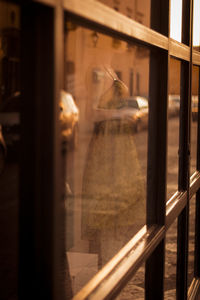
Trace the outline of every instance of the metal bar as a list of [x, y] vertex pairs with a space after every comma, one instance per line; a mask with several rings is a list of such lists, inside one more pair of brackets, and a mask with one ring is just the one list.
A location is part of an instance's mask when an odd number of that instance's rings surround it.
[[[165, 230], [167, 231], [170, 226], [175, 220], [179, 215], [186, 205], [187, 203], [187, 191], [178, 191], [169, 199], [166, 205], [166, 215]], [[195, 194], [200, 187], [200, 173], [197, 171], [191, 176], [190, 181], [190, 199]]]
[[56, 7], [60, 1], [58, 0], [32, 0], [33, 2], [48, 6], [52, 7]]
[[[151, 226], [153, 224], [158, 224], [161, 226], [165, 224], [166, 194], [166, 183], [167, 131], [167, 117], [168, 73], [169, 53], [162, 51], [153, 51], [152, 49], [150, 59], [149, 92], [149, 124], [148, 147], [147, 187], [147, 226]], [[164, 272], [165, 250], [165, 239], [164, 237], [160, 243], [146, 262], [145, 275], [145, 299], [163, 299], [164, 295]], [[156, 30], [165, 35], [168, 36], [169, 25], [168, 24], [169, 1], [164, 1], [153, 0], [151, 3], [151, 27]], [[155, 15], [157, 15], [157, 21], [155, 21]]]
[[[200, 189], [198, 189], [196, 196], [196, 203], [195, 222], [195, 249], [194, 268], [194, 276], [199, 277], [200, 277]], [[199, 146], [200, 140], [200, 69], [199, 72], [199, 80], [198, 99], [198, 120], [197, 139], [197, 170], [200, 170], [200, 144]]]
[[181, 76], [180, 107], [180, 125], [179, 146], [179, 180], [178, 187], [179, 185], [179, 190], [187, 190], [187, 189], [189, 174], [188, 175], [189, 168], [188, 163], [189, 165], [189, 130], [188, 132], [189, 126], [189, 105], [188, 101], [189, 97], [189, 78], [190, 66], [189, 62], [182, 61], [181, 64]]
[[[149, 132], [148, 155], [147, 191], [147, 225], [155, 224], [164, 225], [165, 223], [166, 193], [166, 159], [167, 137], [167, 99], [168, 77], [168, 53], [155, 53], [151, 52], [150, 69], [149, 119]], [[163, 240], [156, 250], [146, 262], [145, 283], [145, 287], [146, 299], [163, 299], [164, 265], [164, 242]]]
[[22, 5], [22, 113], [21, 122], [22, 136], [20, 198], [20, 225], [19, 276], [19, 299], [62, 299], [63, 289], [61, 282], [61, 271], [57, 267], [60, 263], [59, 258], [62, 252], [60, 239], [61, 241], [62, 214], [58, 214], [62, 193], [62, 188], [59, 182], [61, 174], [60, 149], [58, 122], [57, 123], [58, 107], [56, 111], [55, 95], [58, 95], [58, 85], [55, 81], [61, 79], [58, 73], [58, 65], [55, 56], [59, 55], [54, 46], [62, 34], [62, 30], [55, 40], [54, 32], [57, 35], [60, 29], [58, 16], [54, 17], [54, 9], [49, 7], [34, 3], [28, 2]]
[[200, 204], [200, 190], [198, 190], [196, 196], [196, 204], [195, 221], [195, 247], [194, 264], [194, 276], [196, 277], [200, 277], [200, 242], [200, 222], [199, 218]]
[[[132, 271], [132, 276], [146, 259], [155, 249], [157, 245], [154, 234], [158, 230], [159, 227], [152, 226], [148, 232], [146, 226], [145, 226], [122, 248], [108, 264], [101, 270], [98, 273], [73, 299], [85, 299], [95, 291], [98, 290], [98, 293], [101, 293], [100, 285], [104, 282], [107, 287], [107, 279], [109, 283], [112, 280], [113, 289], [118, 285], [118, 280], [115, 284], [111, 278], [110, 280], [109, 276], [113, 277], [114, 273], [116, 278], [119, 276], [115, 274], [115, 270], [118, 270], [118, 266], [123, 269], [123, 262], [127, 262], [127, 258], [131, 252], [133, 255], [132, 262], [128, 261], [129, 267]], [[187, 202], [187, 192], [178, 192], [167, 202], [166, 209], [166, 216], [165, 231], [167, 231], [172, 223], [173, 223], [185, 206]], [[200, 175], [198, 172], [195, 177], [193, 174], [193, 178], [191, 181], [191, 188], [193, 184], [200, 185], [199, 177]], [[159, 240], [163, 239], [165, 235], [164, 231], [160, 229], [159, 236]], [[148, 242], [144, 240], [148, 237]], [[145, 247], [142, 247], [143, 243], [145, 244]], [[152, 241], [150, 238], [151, 235]], [[149, 249], [149, 251], [146, 250]]]
[[198, 294], [199, 296], [200, 286], [200, 278], [194, 278], [189, 288], [188, 293], [188, 298], [189, 300], [193, 300], [197, 299]]
[[186, 45], [179, 43], [179, 42], [172, 39], [169, 39], [169, 54], [175, 58], [176, 58], [188, 61], [190, 60], [190, 48]]
[[150, 27], [165, 36], [168, 37], [169, 31], [169, 1], [164, 1], [152, 0], [151, 3], [151, 25]]
[[[187, 201], [187, 192], [178, 192], [167, 202], [166, 211], [166, 219], [165, 228], [153, 225], [148, 231], [146, 225], [116, 254], [82, 289], [73, 299], [86, 299], [89, 297], [96, 300], [98, 295], [101, 295], [101, 299], [109, 299], [113, 297], [112, 293], [117, 294], [140, 267], [156, 248], [159, 243], [164, 239], [166, 232], [186, 205]], [[191, 185], [199, 183], [199, 172], [197, 176], [191, 180]]]
[[165, 226], [166, 232], [168, 229], [175, 220], [179, 215], [186, 205], [187, 201], [187, 193], [185, 192], [176, 192], [169, 200], [167, 203], [166, 208], [166, 221]]
[[[189, 61], [190, 57], [190, 51], [189, 47], [176, 41], [172, 39], [168, 39], [164, 36], [153, 30], [148, 28], [133, 20], [121, 14], [106, 6], [99, 2], [91, 2], [90, 0], [82, 1], [78, 0], [74, 1], [70, 0], [65, 0], [64, 5], [64, 9], [73, 14], [88, 20], [87, 21], [95, 22], [98, 25], [106, 27], [116, 33], [124, 35], [126, 37], [133, 38], [143, 43], [164, 49], [169, 50], [170, 55], [176, 58], [185, 60]], [[53, 0], [35, 0], [36, 2], [40, 2], [51, 6], [55, 6], [57, 1]], [[200, 59], [197, 51], [195, 54], [195, 60], [197, 64], [200, 64]], [[158, 20], [157, 16], [155, 19]]]
[[[53, 42], [53, 12], [47, 9], [42, 9], [39, 5], [30, 4], [22, 6], [22, 111], [21, 121], [22, 125], [21, 176], [20, 215], [20, 243], [19, 276], [19, 293], [20, 299], [31, 299], [36, 298], [37, 293], [44, 298], [52, 299], [52, 288], [47, 287], [52, 285], [52, 277], [53, 273], [52, 264], [48, 262], [53, 261], [52, 244], [52, 224], [51, 216], [52, 198], [49, 194], [49, 202], [47, 208], [45, 186], [40, 186], [45, 182], [44, 177], [44, 173], [48, 170], [46, 181], [50, 182], [49, 186], [52, 187], [52, 181], [50, 175], [52, 171], [51, 152], [47, 151], [44, 161], [41, 156], [47, 148], [42, 149], [42, 136], [44, 132], [45, 125], [50, 121], [47, 136], [44, 140], [49, 142], [50, 150], [52, 145], [49, 134], [52, 129], [52, 125], [49, 116], [51, 113], [51, 105], [49, 105], [42, 119], [42, 105], [47, 99], [52, 104], [53, 86], [53, 67], [51, 63]], [[44, 74], [44, 70], [48, 67], [50, 71], [52, 67], [52, 73]], [[41, 93], [44, 97], [41, 102], [41, 109], [40, 107]], [[40, 132], [42, 120], [44, 124], [43, 128]], [[46, 228], [46, 223], [50, 220], [48, 228]], [[47, 83], [50, 90], [46, 91]], [[45, 32], [45, 37], [42, 42], [42, 37]], [[43, 84], [43, 89], [40, 83], [39, 78]], [[42, 251], [46, 252], [46, 258]], [[47, 39], [49, 49], [47, 50]], [[41, 79], [42, 74], [45, 81]], [[52, 193], [52, 188], [48, 191]], [[39, 289], [43, 285], [43, 290]], [[42, 214], [46, 210], [45, 215]], [[39, 32], [40, 25], [42, 25]], [[44, 52], [46, 56], [44, 59]], [[45, 169], [45, 162], [47, 169]], [[44, 266], [48, 266], [48, 269]]]
[[148, 182], [147, 187], [147, 224], [156, 224], [163, 225], [165, 221], [165, 197], [166, 189], [165, 185], [166, 177], [166, 142], [167, 144], [166, 135], [167, 127], [166, 123], [167, 119], [167, 70], [168, 62], [167, 64], [168, 53], [158, 53], [151, 51], [150, 72], [150, 80], [149, 87], [150, 85], [149, 98], [149, 128], [148, 151], [148, 169], [147, 178]]
[[192, 47], [192, 1], [183, 0], [182, 5], [182, 42], [190, 46], [190, 62], [181, 61], [181, 86], [180, 97], [181, 101], [180, 110], [180, 126], [179, 149], [179, 185], [178, 183], [179, 190], [187, 190], [187, 203], [185, 207], [181, 213], [178, 219], [177, 253], [177, 270], [176, 279], [177, 299], [187, 299], [188, 263], [188, 237], [189, 215], [189, 187], [190, 183], [189, 179], [190, 161], [190, 114], [191, 92], [191, 86]]
[[54, 31], [53, 29], [54, 37], [54, 91], [53, 114], [53, 122], [54, 130], [52, 133], [54, 136], [53, 146], [54, 152], [53, 160], [54, 166], [53, 178], [54, 188], [53, 217], [54, 241], [53, 245], [54, 255], [54, 278], [53, 276], [54, 290], [53, 299], [66, 300], [72, 298], [72, 288], [68, 263], [66, 255], [65, 240], [66, 235], [65, 208], [63, 196], [65, 188], [65, 174], [66, 166], [61, 155], [61, 131], [59, 119], [60, 107], [59, 109], [60, 93], [64, 86], [64, 12], [60, 0], [57, 0], [57, 4], [54, 9]]
[[[181, 97], [180, 95], [181, 103], [180, 107], [181, 112], [180, 117], [180, 130], [179, 153], [179, 190], [188, 190], [189, 174], [189, 136], [188, 125], [189, 121], [188, 117], [188, 113], [189, 81], [189, 63], [182, 62], [181, 67]], [[177, 299], [187, 299], [187, 270], [188, 248], [188, 229], [189, 207], [188, 203], [189, 199], [189, 191], [187, 194], [187, 204], [180, 215], [178, 219], [178, 226], [177, 249], [177, 275], [176, 279], [177, 293]]]
[[198, 121], [197, 125], [198, 123], [197, 134], [197, 170], [199, 170], [200, 172], [200, 67], [199, 70], [199, 75], [198, 90]]
[[200, 175], [199, 171], [197, 171], [191, 176], [190, 181], [190, 185], [189, 198], [191, 199], [196, 192], [197, 192], [200, 187]]
[[87, 1], [73, 0], [64, 0], [63, 3], [64, 9], [73, 14], [80, 17], [87, 19], [87, 21], [93, 22], [99, 25], [111, 30], [124, 35], [130, 38], [130, 37], [138, 40], [147, 44], [159, 47], [163, 49], [168, 49], [168, 38], [157, 32], [148, 28], [141, 24], [133, 20], [105, 5], [97, 1], [85, 0]]
[[96, 299], [113, 299], [113, 296], [119, 293], [120, 291], [141, 265], [156, 247], [160, 242], [164, 236], [164, 227], [153, 226], [147, 230], [147, 228], [145, 225], [128, 243], [124, 246], [114, 258], [93, 277], [88, 283], [72, 300], [88, 299], [87, 298], [98, 300]]

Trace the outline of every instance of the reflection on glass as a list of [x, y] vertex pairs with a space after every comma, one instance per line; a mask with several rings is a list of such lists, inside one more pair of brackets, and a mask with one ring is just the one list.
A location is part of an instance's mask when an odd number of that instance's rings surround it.
[[178, 188], [178, 159], [179, 137], [179, 122], [180, 100], [180, 62], [176, 60], [171, 58], [170, 61], [170, 68], [169, 87], [168, 110], [168, 158], [167, 163], [168, 161], [167, 186], [167, 198], [169, 199]]
[[194, 275], [194, 258], [195, 232], [195, 216], [196, 200], [196, 196], [193, 196], [191, 200], [190, 199], [190, 203], [189, 222], [189, 242], [188, 261], [188, 287], [189, 287], [193, 279]]
[[150, 27], [150, 12], [151, 0], [103, 0], [97, 0], [100, 2], [108, 6], [134, 20], [146, 26]]
[[195, 50], [199, 51], [200, 49], [200, 1], [198, 0], [194, 0], [193, 3], [193, 46]]
[[139, 300], [145, 299], [145, 292], [144, 288], [145, 276], [145, 266], [143, 265], [137, 272], [134, 276], [128, 283], [118, 296], [115, 298], [118, 300], [136, 300], [141, 299]]
[[178, 41], [179, 42], [181, 42], [182, 34], [182, 0], [171, 0], [170, 20], [170, 37]]
[[176, 272], [177, 252], [177, 219], [171, 226], [166, 235], [166, 239], [165, 258], [165, 270], [164, 291], [164, 299], [176, 299]]
[[63, 158], [65, 162], [65, 186], [66, 222], [66, 241], [67, 255], [73, 291], [75, 293], [119, 250], [145, 223], [146, 173], [147, 151], [148, 103], [148, 92], [149, 54], [147, 50], [121, 40], [114, 40], [110, 37], [86, 28], [80, 27], [67, 20], [65, 38], [65, 89], [62, 93], [60, 105], [60, 119], [62, 127], [63, 151]]
[[10, 2], [2, 1], [0, 3], [0, 200], [0, 237], [1, 241], [0, 254], [1, 286], [1, 299], [17, 299], [18, 266], [18, 197], [19, 163], [18, 158], [20, 134], [19, 128], [20, 126], [20, 85], [19, 68], [20, 62], [19, 57], [20, 35], [20, 11], [19, 6]]
[[199, 73], [199, 67], [195, 66], [193, 66], [192, 73], [192, 90], [191, 109], [191, 155], [190, 166], [190, 170], [191, 176], [196, 169], [196, 165], [197, 145], [197, 131], [198, 111], [198, 93]]

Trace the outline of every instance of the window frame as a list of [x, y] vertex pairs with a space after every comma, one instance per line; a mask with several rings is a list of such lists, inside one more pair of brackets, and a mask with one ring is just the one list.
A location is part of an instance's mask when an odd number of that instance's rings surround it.
[[[34, 107], [40, 123], [34, 123], [34, 115], [31, 119], [36, 127], [31, 127], [30, 120], [27, 116], [29, 109], [26, 104], [22, 111], [22, 144], [20, 208], [20, 259], [19, 290], [23, 300], [31, 286], [27, 279], [27, 272], [30, 276], [29, 281], [41, 284], [44, 278], [35, 278], [42, 259], [45, 278], [46, 290], [52, 282], [51, 290], [43, 293], [51, 299], [68, 299], [64, 286], [60, 282], [57, 265], [61, 263], [59, 259], [62, 252], [62, 242], [58, 239], [63, 219], [59, 218], [60, 210], [60, 201], [62, 194], [61, 162], [59, 158], [59, 142], [58, 107], [59, 91], [63, 86], [64, 12], [66, 12], [73, 18], [84, 24], [97, 28], [106, 34], [111, 34], [146, 46], [151, 49], [150, 68], [150, 101], [153, 99], [149, 115], [147, 192], [147, 223], [82, 289], [73, 299], [111, 299], [119, 293], [142, 264], [146, 262], [145, 283], [145, 299], [164, 299], [164, 279], [165, 241], [166, 233], [171, 224], [178, 218], [178, 237], [177, 288], [177, 299], [194, 299], [199, 290], [200, 282], [200, 213], [198, 209], [200, 200], [200, 125], [198, 120], [197, 167], [196, 171], [190, 178], [189, 167], [191, 113], [191, 96], [192, 64], [200, 66], [200, 53], [192, 48], [192, 37], [193, 1], [183, 0], [182, 21], [182, 44], [169, 37], [169, 22], [170, 1], [151, 0], [151, 21], [153, 29], [147, 27], [94, 0], [35, 0], [22, 3], [22, 83], [24, 99], [28, 97], [28, 92], [34, 91], [28, 102]], [[170, 57], [181, 60], [181, 104], [179, 158], [179, 189], [166, 203], [167, 141], [167, 119], [168, 77], [169, 61]], [[195, 275], [188, 291], [187, 284], [188, 224], [189, 202], [195, 193], [197, 197], [195, 247]], [[47, 145], [53, 149], [46, 157], [46, 164], [50, 163], [46, 180], [52, 184], [50, 192], [47, 188], [48, 184], [41, 186], [36, 176], [45, 165], [39, 165]], [[46, 113], [45, 119], [50, 121], [53, 134], [45, 138], [45, 132], [39, 133], [42, 127], [43, 117], [42, 113], [48, 100], [48, 95], [51, 99], [49, 108]], [[53, 84], [48, 92], [48, 86], [43, 87], [39, 82], [38, 74], [46, 67], [50, 68], [53, 75], [48, 78], [48, 83]], [[46, 35], [51, 39], [49, 63], [38, 58], [47, 49], [47, 44], [40, 45], [42, 37]], [[37, 262], [37, 266], [32, 266], [36, 273], [31, 274], [32, 270], [28, 270], [26, 265], [31, 258]], [[44, 234], [48, 235], [51, 240], [43, 241], [42, 236], [37, 230], [39, 225], [44, 226]], [[46, 25], [41, 32], [39, 29], [42, 24], [42, 10], [48, 17]], [[43, 252], [34, 249], [39, 245], [50, 250], [46, 259]], [[47, 209], [47, 217], [31, 211], [36, 204], [36, 212], [42, 209]], [[27, 228], [34, 229], [27, 243], [26, 239]], [[33, 49], [37, 50], [38, 57], [33, 60], [28, 68], [27, 64], [34, 56]], [[156, 25], [153, 20], [156, 13], [161, 23]], [[33, 41], [29, 38], [36, 32], [39, 37]], [[35, 77], [27, 78], [26, 74], [32, 70]], [[34, 160], [31, 169], [25, 162]], [[158, 76], [162, 72], [164, 80], [160, 83]], [[28, 21], [27, 11], [32, 18], [33, 24]], [[35, 141], [30, 141], [30, 128]], [[28, 221], [25, 215], [28, 211], [31, 218]], [[29, 172], [32, 183], [25, 176]], [[27, 147], [30, 142], [34, 144], [34, 148]], [[46, 99], [42, 105], [42, 95]], [[159, 100], [161, 96], [163, 100], [162, 105]], [[49, 229], [46, 222], [52, 224]], [[24, 255], [30, 250], [24, 261]], [[200, 103], [199, 105], [199, 121], [200, 119]], [[31, 201], [26, 205], [27, 198]], [[45, 262], [52, 267], [46, 267]], [[27, 285], [24, 291], [24, 281]]]

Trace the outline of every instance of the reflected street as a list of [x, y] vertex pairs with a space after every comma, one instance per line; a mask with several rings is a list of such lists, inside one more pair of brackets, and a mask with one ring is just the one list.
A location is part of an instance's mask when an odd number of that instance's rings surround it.
[[[98, 270], [104, 264], [127, 242], [142, 225], [142, 222], [128, 227], [124, 230], [120, 225], [103, 231], [96, 236], [95, 242], [91, 244], [86, 240], [82, 239], [82, 225], [81, 221], [82, 215], [82, 200], [81, 196], [82, 188], [82, 179], [85, 159], [87, 154], [88, 145], [90, 141], [89, 134], [78, 134], [83, 138], [78, 141], [81, 143], [81, 149], [77, 148], [68, 158], [70, 163], [74, 159], [74, 189], [75, 193], [73, 196], [74, 205], [73, 206], [73, 234], [70, 239], [68, 233], [68, 244], [74, 246], [68, 249], [68, 256], [70, 271], [73, 278], [73, 289], [76, 293]], [[178, 156], [176, 143], [179, 130], [179, 118], [177, 116], [169, 119], [169, 133], [168, 158], [169, 162], [168, 167], [168, 190], [167, 198], [168, 200], [177, 189], [177, 182], [178, 164], [177, 160]], [[147, 140], [147, 130], [143, 130], [134, 134], [133, 137], [143, 178], [146, 178], [146, 149], [144, 140]], [[171, 257], [172, 248], [176, 249], [176, 225], [174, 225], [168, 238], [168, 242], [170, 246], [166, 248], [166, 256], [169, 257], [169, 261], [173, 260]], [[137, 281], [133, 279], [130, 283], [132, 289], [136, 283], [137, 296], [139, 292], [143, 298], [144, 273], [144, 269], [136, 274]], [[171, 267], [172, 261], [167, 270], [166, 289], [166, 293], [170, 295], [172, 289], [174, 284], [175, 269]], [[193, 133], [197, 125], [196, 122], [192, 122]], [[127, 290], [131, 290], [128, 284]], [[194, 134], [191, 138], [195, 139]], [[190, 164], [194, 164], [192, 160]], [[123, 292], [126, 293], [126, 288]]]

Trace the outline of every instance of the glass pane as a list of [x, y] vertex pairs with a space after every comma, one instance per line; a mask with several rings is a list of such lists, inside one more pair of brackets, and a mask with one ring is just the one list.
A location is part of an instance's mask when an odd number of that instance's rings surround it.
[[73, 288], [74, 294], [128, 241], [145, 223], [146, 175], [147, 153], [148, 104], [149, 58], [149, 53], [146, 49], [77, 25], [67, 20], [67, 30], [65, 36], [65, 90], [62, 91], [60, 105], [61, 112], [60, 117], [62, 128], [63, 150], [63, 158], [66, 163], [65, 177], [66, 191], [66, 205], [67, 223], [66, 244], [70, 273], [73, 280]]
[[115, 298], [118, 300], [140, 300], [145, 299], [145, 291], [144, 287], [145, 279], [145, 265], [143, 265], [137, 272], [134, 276], [128, 283], [118, 296]]
[[171, 4], [170, 19], [170, 37], [180, 42], [181, 42], [182, 34], [182, 0], [171, 0]]
[[198, 0], [193, 0], [194, 2], [193, 7], [194, 5], [193, 12], [193, 46], [195, 50], [199, 51], [200, 49], [200, 1]]
[[164, 289], [165, 293], [164, 294], [164, 299], [176, 299], [176, 270], [177, 250], [177, 219], [171, 226], [168, 231], [166, 235], [166, 242], [165, 263], [165, 272]]
[[20, 62], [19, 58], [20, 36], [20, 8], [15, 4], [0, 1], [0, 197], [1, 201], [0, 206], [0, 238], [1, 242], [0, 253], [1, 285], [1, 299], [17, 299], [18, 266], [18, 197], [19, 163], [18, 157], [20, 134], [19, 128], [20, 124], [20, 79], [19, 72]]
[[188, 261], [188, 287], [189, 287], [193, 279], [194, 275], [194, 256], [195, 238], [195, 220], [196, 196], [193, 196], [191, 200], [190, 199], [190, 204], [189, 223], [189, 242]]
[[179, 138], [179, 122], [180, 100], [180, 61], [170, 58], [170, 68], [169, 75], [170, 73], [169, 82], [169, 88], [168, 111], [168, 157], [167, 164], [168, 162], [167, 184], [167, 198], [169, 199], [178, 188], [178, 160]]
[[134, 20], [146, 26], [150, 27], [150, 18], [151, 0], [97, 0], [100, 2], [108, 6]]
[[191, 169], [191, 175], [196, 169], [196, 165], [197, 145], [197, 130], [198, 110], [198, 96], [199, 76], [199, 67], [193, 66], [192, 73], [192, 91], [191, 108], [192, 112], [191, 129], [191, 159], [190, 163]]

